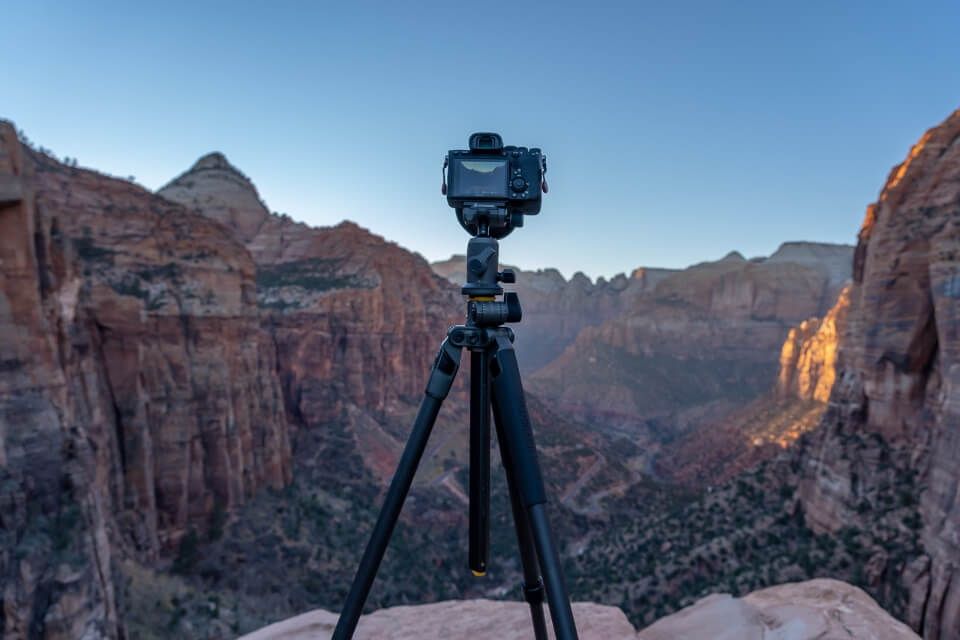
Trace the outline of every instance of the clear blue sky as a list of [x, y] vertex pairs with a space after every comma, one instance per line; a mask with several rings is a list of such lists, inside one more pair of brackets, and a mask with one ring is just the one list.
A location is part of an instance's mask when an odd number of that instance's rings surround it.
[[551, 190], [540, 215], [503, 242], [503, 258], [524, 267], [558, 266], [562, 272], [609, 276], [641, 265], [682, 266], [737, 249], [748, 256], [771, 253], [783, 240], [853, 241], [866, 204], [875, 198], [891, 166], [901, 160], [917, 137], [960, 105], [960, 2], [705, 2], [545, 3], [501, 2], [175, 3], [3, 2], [0, 41], [0, 116], [12, 119], [37, 143], [95, 168], [157, 188], [211, 149], [222, 151], [255, 181], [270, 208], [319, 226], [348, 218], [433, 260], [463, 251], [467, 238], [439, 193], [440, 165], [445, 149], [463, 147], [472, 130], [499, 130], [508, 143], [542, 147], [549, 157]]

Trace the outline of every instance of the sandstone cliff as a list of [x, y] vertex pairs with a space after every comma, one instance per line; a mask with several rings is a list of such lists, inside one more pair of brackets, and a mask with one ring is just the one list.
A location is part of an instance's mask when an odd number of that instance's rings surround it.
[[[898, 595], [907, 622], [930, 640], [960, 639], [960, 421], [958, 339], [960, 304], [960, 236], [956, 222], [960, 217], [960, 114], [959, 110], [923, 136], [902, 164], [893, 170], [876, 203], [868, 208], [856, 251], [848, 319], [839, 354], [840, 365], [824, 424], [804, 458], [805, 474], [800, 493], [808, 520], [820, 531], [836, 531], [845, 528], [916, 531], [922, 551], [905, 557], [879, 548], [871, 560], [869, 579], [877, 585], [900, 585], [907, 591]], [[916, 485], [919, 497], [904, 494], [898, 514], [907, 511], [903, 521], [892, 523], [887, 515], [892, 506], [877, 500], [877, 494], [890, 484], [904, 492]]]
[[803, 435], [818, 427], [836, 377], [840, 337], [845, 330], [849, 299], [849, 287], [844, 287], [835, 304], [823, 318], [812, 317], [789, 330], [780, 352], [780, 361], [776, 387], [743, 407], [735, 410], [716, 421], [707, 422], [667, 445], [658, 455], [656, 467], [664, 477], [688, 486], [700, 488], [724, 482], [758, 462], [776, 455], [789, 448]]
[[0, 381], [0, 555], [0, 580], [3, 586], [2, 636], [21, 639], [30, 636], [65, 638], [101, 635], [114, 638], [119, 634], [116, 599], [112, 583], [108, 520], [112, 504], [110, 492], [100, 493], [97, 484], [111, 485], [98, 466], [116, 462], [111, 442], [113, 411], [102, 392], [102, 365], [91, 351], [94, 335], [88, 318], [77, 307], [78, 275], [64, 257], [68, 247], [37, 208], [37, 170], [30, 151], [21, 147], [12, 126], [0, 121]]
[[586, 326], [563, 352], [531, 377], [531, 388], [571, 413], [613, 431], [626, 434], [652, 450], [664, 442], [697, 432], [700, 427], [718, 422], [766, 394], [776, 376], [779, 353], [791, 327], [813, 316], [822, 316], [833, 305], [849, 270], [838, 267], [840, 259], [853, 253], [845, 246], [798, 243], [784, 245], [771, 258], [748, 260], [734, 253], [719, 261], [702, 263], [666, 276], [645, 293], [636, 296], [616, 314], [595, 326]]
[[[308, 428], [344, 420], [355, 423], [355, 446], [370, 454], [364, 458], [379, 477], [389, 475], [401, 442], [389, 443], [390, 433], [363, 433], [361, 414], [387, 423], [407, 413], [406, 405], [418, 402], [433, 359], [449, 325], [461, 320], [464, 306], [457, 290], [435, 274], [420, 257], [347, 221], [333, 227], [315, 228], [268, 212], [252, 183], [220, 154], [209, 154], [157, 193], [166, 199], [188, 206], [204, 216], [229, 224], [225, 231], [248, 247], [256, 263], [256, 297], [263, 314], [263, 325], [275, 344], [278, 370], [289, 413]], [[398, 425], [397, 441], [408, 425]]]
[[281, 486], [290, 479], [290, 448], [273, 343], [261, 328], [255, 296], [253, 262], [245, 249], [225, 236], [222, 227], [129, 183], [61, 164], [20, 144], [11, 124], [0, 123], [0, 326], [4, 327], [0, 344], [0, 445], [3, 554], [1, 558], [4, 637], [75, 637], [120, 634], [111, 557], [118, 553], [153, 562], [191, 531], [201, 533], [263, 486]]
[[841, 292], [835, 304], [823, 318], [810, 318], [789, 331], [780, 353], [780, 368], [777, 382], [776, 395], [781, 398], [795, 398], [803, 400], [814, 400], [821, 403], [827, 402], [835, 381], [840, 337], [845, 329], [850, 301], [850, 289], [846, 286]]

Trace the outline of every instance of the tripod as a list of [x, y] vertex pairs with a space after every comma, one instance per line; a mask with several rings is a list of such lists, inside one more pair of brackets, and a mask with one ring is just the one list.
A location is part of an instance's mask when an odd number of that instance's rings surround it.
[[469, 565], [475, 576], [482, 576], [486, 571], [489, 537], [490, 413], [492, 409], [501, 458], [505, 471], [523, 572], [523, 594], [530, 608], [536, 640], [548, 640], [543, 604], [545, 594], [557, 640], [577, 640], [577, 633], [558, 555], [545, 510], [546, 496], [513, 345], [514, 332], [502, 324], [521, 321], [522, 313], [516, 293], [506, 293], [502, 301], [495, 300], [503, 291], [498, 282], [514, 283], [513, 271], [498, 272], [498, 240], [483, 234], [469, 240], [467, 252], [467, 282], [461, 290], [468, 298], [467, 324], [451, 326], [435, 360], [416, 419], [332, 637], [336, 640], [351, 639], [441, 406], [447, 396], [459, 368], [463, 348], [470, 351], [470, 448]]

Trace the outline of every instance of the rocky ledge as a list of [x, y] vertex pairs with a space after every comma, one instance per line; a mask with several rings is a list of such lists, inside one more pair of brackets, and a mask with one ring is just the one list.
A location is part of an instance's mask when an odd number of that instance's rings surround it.
[[[591, 603], [576, 603], [572, 606], [582, 640], [761, 640], [768, 637], [783, 640], [836, 640], [853, 638], [876, 640], [919, 640], [918, 636], [884, 611], [864, 592], [843, 582], [825, 579], [781, 585], [754, 592], [740, 599], [726, 594], [711, 595], [639, 632], [634, 629], [620, 609]], [[394, 607], [377, 611], [362, 618], [356, 636], [357, 640], [425, 640], [474, 637], [519, 640], [531, 637], [529, 614], [526, 603], [472, 600], [443, 602], [427, 605]], [[330, 638], [338, 615], [321, 609], [267, 626], [239, 640], [324, 640]]]

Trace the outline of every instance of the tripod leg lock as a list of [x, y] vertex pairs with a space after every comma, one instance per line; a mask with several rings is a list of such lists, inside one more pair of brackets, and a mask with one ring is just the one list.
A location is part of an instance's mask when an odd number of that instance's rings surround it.
[[525, 601], [532, 605], [538, 605], [543, 603], [545, 598], [545, 589], [542, 579], [538, 578], [535, 585], [530, 586], [525, 583], [522, 586], [523, 593]]
[[441, 401], [445, 399], [451, 388], [459, 367], [462, 353], [460, 348], [452, 344], [448, 337], [443, 342], [434, 363], [425, 391], [426, 395]]

